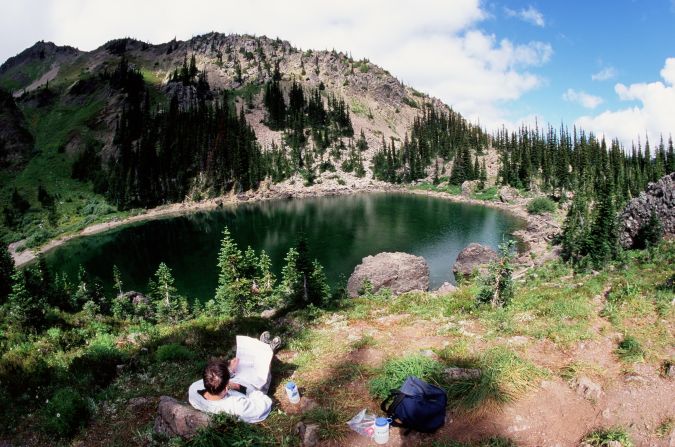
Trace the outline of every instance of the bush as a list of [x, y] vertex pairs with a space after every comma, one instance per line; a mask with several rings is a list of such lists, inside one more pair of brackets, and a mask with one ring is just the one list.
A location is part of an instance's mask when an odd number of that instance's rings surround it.
[[231, 416], [224, 414], [217, 414], [212, 417], [211, 425], [207, 428], [201, 430], [191, 439], [187, 441], [180, 441], [179, 445], [183, 447], [234, 447], [257, 446], [263, 447], [268, 446], [273, 446], [278, 444], [274, 438], [257, 425], [244, 423]]
[[549, 212], [554, 212], [556, 209], [556, 204], [550, 199], [546, 197], [538, 197], [528, 202], [527, 209], [528, 213], [533, 214], [543, 214]]
[[622, 360], [630, 362], [634, 362], [643, 360], [644, 356], [644, 351], [638, 340], [632, 336], [625, 336], [623, 340], [619, 344], [617, 350], [616, 349], [617, 354]]
[[163, 345], [157, 348], [155, 355], [156, 362], [178, 362], [192, 360], [195, 358], [195, 354], [185, 346], [175, 343], [170, 343], [172, 344]]
[[624, 447], [632, 447], [633, 444], [627, 432], [621, 427], [616, 427], [612, 428], [595, 430], [584, 437], [583, 441], [594, 447], [601, 447], [608, 446], [611, 441], [618, 441]]
[[71, 437], [81, 428], [86, 425], [91, 414], [87, 400], [75, 390], [71, 388], [63, 388], [56, 391], [44, 408], [44, 415], [43, 426], [46, 432], [59, 437]]
[[442, 381], [443, 368], [442, 364], [430, 358], [420, 355], [410, 355], [405, 357], [389, 360], [381, 367], [377, 375], [369, 382], [369, 390], [372, 395], [380, 399], [386, 398], [392, 389], [399, 389], [408, 376], [415, 376], [428, 382], [437, 384]]
[[663, 236], [663, 226], [658, 216], [655, 212], [652, 212], [650, 219], [641, 226], [633, 242], [633, 248], [642, 249], [653, 247], [659, 243]]
[[114, 379], [117, 372], [117, 365], [124, 363], [127, 359], [127, 355], [115, 346], [113, 337], [109, 335], [100, 335], [92, 341], [86, 351], [80, 356], [74, 359], [71, 364], [70, 370], [83, 385], [102, 387], [107, 386]]

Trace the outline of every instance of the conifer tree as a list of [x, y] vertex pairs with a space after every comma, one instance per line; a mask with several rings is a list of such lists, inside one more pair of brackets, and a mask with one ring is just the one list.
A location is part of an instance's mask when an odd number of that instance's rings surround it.
[[218, 284], [215, 295], [215, 303], [218, 309], [227, 316], [238, 317], [244, 316], [252, 309], [253, 305], [251, 298], [252, 280], [242, 275], [242, 271], [243, 255], [232, 238], [228, 228], [224, 228], [218, 260], [219, 275]]
[[176, 323], [188, 317], [188, 307], [187, 300], [178, 294], [176, 287], [174, 285], [174, 279], [170, 268], [164, 262], [160, 263], [156, 272], [154, 281], [151, 283], [150, 294], [153, 299], [155, 307], [156, 317], [158, 321], [168, 323]]
[[6, 302], [8, 297], [12, 290], [13, 279], [15, 272], [14, 262], [6, 244], [0, 242], [0, 307]]

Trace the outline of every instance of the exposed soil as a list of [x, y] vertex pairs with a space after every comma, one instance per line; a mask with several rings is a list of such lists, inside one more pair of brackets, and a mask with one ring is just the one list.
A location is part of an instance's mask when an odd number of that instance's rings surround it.
[[[527, 337], [515, 337], [498, 341], [512, 345], [524, 358], [549, 371], [548, 375], [537, 383], [535, 388], [523, 397], [504, 407], [488, 409], [477, 414], [454, 411], [448, 413], [445, 426], [433, 435], [412, 434], [405, 437], [398, 428], [391, 428], [389, 446], [409, 446], [428, 445], [434, 440], [478, 441], [493, 436], [509, 438], [520, 446], [577, 446], [585, 434], [597, 428], [619, 426], [626, 427], [636, 446], [675, 446], [675, 431], [660, 438], [656, 433], [657, 426], [668, 418], [675, 418], [675, 380], [659, 375], [659, 365], [640, 363], [632, 366], [622, 363], [615, 357], [616, 334], [596, 332], [592, 340], [582, 341], [563, 351], [547, 340], [533, 340]], [[328, 332], [334, 340], [356, 340], [365, 335], [372, 336], [377, 344], [349, 352], [343, 357], [335, 358], [305, 379], [313, 383], [332, 380], [335, 367], [345, 363], [374, 368], [389, 357], [443, 348], [449, 344], [451, 337], [438, 335], [439, 322], [416, 320], [406, 313], [352, 322], [339, 318], [329, 319], [320, 330]], [[559, 374], [561, 369], [572, 362], [582, 362], [592, 366], [597, 373], [590, 377], [602, 387], [598, 398], [587, 398], [577, 391], [575, 380], [566, 381]], [[358, 377], [348, 383], [334, 386], [352, 390], [353, 395], [367, 396], [360, 402], [355, 402], [354, 414], [365, 406], [378, 413], [378, 402], [370, 400], [362, 379]], [[364, 446], [375, 445], [373, 441], [350, 431], [342, 439], [321, 441], [321, 446]], [[475, 333], [471, 351], [479, 351], [484, 344], [480, 339], [481, 328], [474, 322], [466, 322], [467, 333]], [[602, 327], [602, 318], [597, 316], [592, 327]], [[337, 398], [332, 391], [330, 399]], [[284, 400], [282, 395], [277, 395], [280, 401]]]

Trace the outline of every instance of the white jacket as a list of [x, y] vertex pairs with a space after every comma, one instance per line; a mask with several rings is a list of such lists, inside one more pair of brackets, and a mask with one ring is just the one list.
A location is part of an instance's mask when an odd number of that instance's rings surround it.
[[191, 385], [188, 392], [190, 404], [197, 409], [209, 413], [227, 413], [237, 417], [241, 420], [248, 423], [255, 423], [263, 421], [269, 415], [272, 405], [272, 400], [264, 393], [251, 387], [247, 387], [246, 394], [233, 390], [228, 390], [226, 395], [223, 399], [217, 400], [207, 400], [197, 392], [204, 389], [203, 380], [199, 380]]

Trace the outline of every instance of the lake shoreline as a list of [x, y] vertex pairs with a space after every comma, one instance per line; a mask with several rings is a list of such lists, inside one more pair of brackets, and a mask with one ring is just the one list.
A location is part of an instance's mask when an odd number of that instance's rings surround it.
[[8, 246], [17, 268], [30, 264], [39, 256], [57, 248], [76, 238], [98, 234], [131, 224], [162, 218], [212, 210], [227, 206], [235, 206], [245, 203], [252, 203], [276, 200], [339, 196], [363, 193], [398, 192], [427, 196], [456, 202], [489, 207], [504, 211], [525, 222], [524, 228], [513, 233], [528, 247], [518, 255], [517, 262], [523, 270], [557, 257], [557, 253], [549, 249], [548, 242], [561, 229], [552, 216], [533, 216], [526, 212], [527, 199], [517, 198], [510, 203], [478, 200], [461, 195], [453, 195], [442, 192], [413, 189], [408, 186], [390, 184], [382, 182], [360, 182], [351, 186], [335, 184], [317, 184], [307, 187], [289, 181], [278, 184], [271, 184], [264, 182], [258, 190], [224, 196], [197, 202], [190, 201], [164, 205], [146, 210], [140, 214], [91, 225], [75, 233], [61, 236], [51, 240], [36, 250], [30, 249], [19, 251], [23, 241], [14, 242]]

